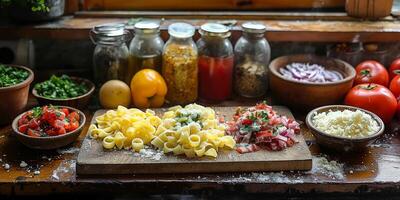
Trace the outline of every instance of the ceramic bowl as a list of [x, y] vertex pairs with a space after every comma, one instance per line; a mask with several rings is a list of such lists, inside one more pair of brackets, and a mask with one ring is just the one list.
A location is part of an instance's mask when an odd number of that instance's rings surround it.
[[[316, 142], [321, 146], [335, 151], [348, 152], [355, 152], [365, 150], [367, 146], [375, 141], [378, 137], [384, 133], [385, 126], [382, 120], [375, 114], [369, 111], [359, 108], [350, 106], [340, 105], [328, 105], [330, 106], [325, 106], [317, 108], [309, 112], [306, 118], [306, 123], [308, 127], [316, 139]], [[324, 132], [315, 128], [314, 124], [312, 120], [315, 115], [322, 112], [335, 111], [339, 110], [342, 111], [346, 109], [353, 111], [359, 110], [364, 112], [368, 114], [378, 123], [379, 129], [377, 132], [369, 136], [357, 138], [348, 138], [336, 136], [331, 135]]]
[[22, 133], [18, 131], [18, 121], [26, 112], [21, 114], [15, 118], [12, 124], [13, 132], [14, 130], [15, 135], [20, 142], [26, 146], [33, 149], [45, 150], [56, 149], [70, 144], [76, 140], [80, 134], [86, 122], [86, 118], [83, 112], [74, 108], [65, 106], [55, 106], [61, 108], [67, 108], [71, 111], [74, 111], [78, 113], [80, 117], [80, 123], [79, 127], [75, 130], [67, 133], [63, 135], [56, 136], [38, 137], [33, 137]]
[[30, 84], [34, 79], [34, 74], [32, 70], [28, 68], [23, 66], [13, 65], [5, 65], [8, 66], [23, 69], [29, 72], [28, 78], [22, 82], [15, 85], [10, 86], [6, 87], [0, 87], [0, 125], [8, 124], [20, 113], [25, 110], [28, 100]]
[[55, 99], [42, 96], [39, 95], [36, 89], [33, 88], [32, 93], [36, 98], [37, 99], [39, 104], [42, 105], [52, 105], [67, 106], [76, 108], [81, 109], [87, 108], [88, 104], [90, 103], [90, 99], [94, 92], [95, 88], [94, 84], [90, 81], [89, 80], [77, 77], [70, 77], [72, 81], [76, 82], [77, 83], [82, 83], [88, 88], [88, 92], [80, 96], [71, 98], [63, 99]]
[[[290, 56], [285, 56], [277, 58], [270, 63], [269, 68], [269, 77], [271, 93], [274, 101], [287, 106], [296, 111], [307, 112], [314, 108], [325, 105], [340, 104], [343, 100], [347, 92], [352, 88], [354, 79], [356, 75], [356, 73], [353, 67], [347, 63], [338, 59], [323, 57], [312, 55], [292, 55]], [[279, 72], [279, 69], [294, 62], [303, 63], [317, 64], [331, 70], [335, 70], [339, 72], [343, 75], [344, 79], [336, 82], [318, 83], [302, 82], [285, 77]]]

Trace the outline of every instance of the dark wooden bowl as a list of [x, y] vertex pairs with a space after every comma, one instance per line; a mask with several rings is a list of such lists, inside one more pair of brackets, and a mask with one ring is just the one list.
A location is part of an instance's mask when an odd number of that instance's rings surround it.
[[[382, 120], [378, 116], [371, 112], [360, 108], [350, 106], [340, 105], [331, 105], [329, 106], [325, 106], [317, 108], [308, 113], [306, 119], [306, 123], [308, 127], [316, 138], [316, 142], [323, 147], [336, 151], [345, 152], [356, 152], [365, 150], [368, 145], [375, 141], [378, 137], [384, 133], [385, 126]], [[345, 109], [351, 110], [353, 111], [360, 110], [372, 116], [373, 119], [376, 120], [380, 128], [375, 134], [366, 137], [358, 138], [349, 138], [341, 137], [330, 135], [326, 133], [315, 128], [314, 123], [313, 125], [312, 119], [315, 115], [321, 112], [327, 112], [330, 110], [334, 111], [341, 110]]]
[[0, 125], [8, 124], [20, 113], [24, 111], [28, 101], [29, 91], [30, 85], [34, 78], [34, 74], [32, 70], [28, 68], [23, 66], [13, 65], [6, 65], [8, 66], [23, 69], [29, 72], [29, 75], [26, 80], [18, 84], [6, 87], [0, 87]]
[[77, 112], [80, 116], [80, 126], [75, 130], [59, 136], [37, 137], [33, 137], [22, 133], [18, 131], [18, 121], [26, 111], [15, 118], [12, 124], [13, 132], [14, 130], [15, 135], [20, 142], [26, 146], [33, 149], [45, 150], [56, 149], [67, 145], [75, 141], [79, 136], [85, 124], [86, 120], [84, 113], [77, 109], [65, 106], [56, 106], [62, 108], [67, 108], [70, 110]]
[[[270, 89], [272, 94], [273, 100], [289, 107], [294, 110], [301, 111], [309, 111], [314, 108], [325, 105], [340, 104], [343, 100], [347, 92], [352, 88], [354, 79], [356, 75], [356, 73], [353, 67], [347, 63], [338, 59], [323, 57], [312, 55], [292, 55], [290, 56], [285, 56], [277, 58], [270, 63], [269, 68], [269, 73]], [[301, 82], [284, 77], [279, 71], [279, 69], [293, 62], [316, 64], [323, 66], [327, 69], [339, 71], [344, 77], [344, 79], [340, 81], [329, 83], [315, 83]]]
[[52, 105], [67, 106], [76, 108], [81, 109], [87, 108], [88, 104], [90, 103], [90, 99], [94, 92], [95, 88], [94, 84], [90, 81], [89, 80], [77, 77], [70, 77], [73, 81], [80, 84], [80, 83], [84, 83], [88, 89], [87, 93], [77, 97], [64, 99], [54, 99], [46, 97], [40, 96], [35, 88], [33, 88], [32, 93], [36, 98], [37, 99], [39, 104], [42, 105]]

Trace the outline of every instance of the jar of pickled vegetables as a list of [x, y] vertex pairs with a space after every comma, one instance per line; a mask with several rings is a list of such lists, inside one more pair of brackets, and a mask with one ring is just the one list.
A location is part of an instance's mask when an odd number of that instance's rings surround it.
[[170, 37], [164, 47], [162, 61], [163, 62], [162, 69], [162, 74], [167, 84], [168, 90], [166, 98], [169, 104], [186, 104], [194, 102], [197, 98], [198, 82], [198, 53], [197, 48], [192, 38], [195, 30], [192, 25], [184, 23], [174, 23], [169, 26], [168, 31]]
[[139, 22], [134, 25], [134, 29], [135, 35], [130, 44], [129, 51], [130, 49], [130, 57], [132, 62], [125, 75], [126, 82], [130, 82], [134, 74], [140, 70], [147, 68], [156, 70], [161, 73], [162, 59], [162, 53], [164, 45], [164, 42], [161, 38], [159, 32], [159, 23], [154, 21], [149, 20]]
[[267, 76], [268, 65], [270, 61], [271, 53], [270, 45], [264, 36], [266, 29], [264, 25], [260, 23], [247, 22], [242, 24], [243, 35], [237, 42], [234, 49], [235, 60], [234, 79], [234, 88], [236, 93], [241, 96], [252, 98], [263, 96], [266, 92], [268, 87]]
[[97, 86], [99, 86], [108, 80], [114, 79], [125, 80], [125, 73], [129, 66], [129, 51], [126, 42], [131, 39], [131, 35], [129, 31], [125, 29], [125, 24], [105, 24], [103, 25], [95, 26], [90, 32], [90, 37], [94, 44], [96, 45], [93, 56], [93, 65], [94, 79]]
[[213, 102], [219, 102], [227, 99], [231, 97], [232, 89], [233, 63], [234, 63], [233, 48], [229, 39], [230, 33], [229, 28], [221, 24], [215, 23], [207, 23], [202, 25], [200, 29], [201, 38], [196, 42], [199, 50], [199, 95], [202, 100]]

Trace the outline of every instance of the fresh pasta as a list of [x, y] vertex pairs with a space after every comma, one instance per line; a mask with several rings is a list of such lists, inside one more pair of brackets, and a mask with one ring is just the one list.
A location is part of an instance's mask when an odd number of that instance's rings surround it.
[[152, 145], [166, 153], [172, 153], [175, 155], [184, 155], [189, 158], [194, 157], [202, 157], [204, 156], [217, 157], [219, 149], [223, 148], [228, 149], [233, 149], [236, 144], [233, 137], [225, 135], [225, 126], [219, 123], [216, 117], [215, 111], [213, 109], [196, 104], [190, 104], [184, 107], [178, 106], [172, 107], [166, 112], [165, 112], [154, 134], [155, 136], [151, 143]]
[[148, 109], [144, 112], [135, 108], [130, 109], [120, 106], [115, 110], [109, 110], [104, 114], [96, 117], [96, 124], [91, 124], [88, 131], [91, 138], [101, 140], [104, 149], [111, 149], [115, 148], [120, 149], [131, 149], [134, 151], [138, 152], [153, 140], [157, 127], [162, 123], [160, 118], [155, 115], [154, 111]]
[[106, 113], [95, 118], [96, 124], [90, 125], [88, 132], [90, 137], [94, 139], [101, 140], [104, 149], [129, 149], [136, 152], [140, 152], [147, 145], [151, 145], [166, 154], [183, 155], [190, 158], [207, 156], [212, 157], [217, 157], [219, 149], [233, 149], [236, 144], [232, 136], [225, 135], [225, 124], [220, 124], [213, 109], [196, 104], [190, 104], [184, 107], [178, 106], [172, 107], [159, 118], [154, 111], [149, 109], [144, 112], [134, 108], [130, 109], [120, 106], [115, 110], [109, 110]]

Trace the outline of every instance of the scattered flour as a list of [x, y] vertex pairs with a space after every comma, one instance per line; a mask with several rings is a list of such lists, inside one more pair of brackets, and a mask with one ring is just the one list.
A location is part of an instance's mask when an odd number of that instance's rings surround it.
[[321, 155], [319, 156], [313, 156], [313, 167], [311, 171], [312, 174], [324, 175], [333, 179], [339, 180], [343, 180], [345, 176], [344, 173], [343, 164], [333, 160], [329, 161], [326, 157], [326, 156]]
[[64, 178], [70, 178], [71, 176], [71, 174], [75, 173], [76, 165], [76, 160], [67, 160], [69, 161], [64, 161], [60, 164], [58, 168], [54, 170], [52, 174], [51, 179], [58, 181]]
[[73, 147], [69, 147], [71, 148], [61, 149], [57, 149], [57, 152], [60, 154], [74, 154], [79, 152], [79, 148]]
[[18, 165], [22, 168], [24, 168], [28, 166], [28, 165], [25, 161], [21, 161], [20, 165]]
[[10, 164], [6, 163], [4, 165], [3, 163], [3, 168], [6, 170], [10, 170], [11, 167]]

